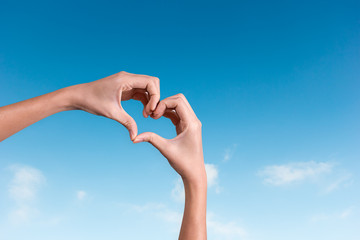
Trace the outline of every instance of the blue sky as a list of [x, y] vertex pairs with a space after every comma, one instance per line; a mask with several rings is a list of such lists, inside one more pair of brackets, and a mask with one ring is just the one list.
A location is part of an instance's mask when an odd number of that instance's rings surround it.
[[[358, 1], [110, 1], [0, 1], [0, 105], [5, 105], [46, 93], [70, 85], [96, 80], [122, 70], [160, 77], [162, 98], [181, 92], [185, 94], [203, 124], [204, 153], [209, 177], [208, 206], [208, 240], [237, 239], [261, 240], [302, 239], [355, 240], [360, 234], [360, 195], [359, 191], [360, 157], [360, 96], [360, 5]], [[113, 121], [83, 112], [62, 112], [37, 123], [0, 143], [0, 240], [35, 239], [176, 239], [183, 206], [178, 178], [165, 159], [149, 144], [132, 144], [124, 127]], [[141, 103], [129, 101], [123, 106], [138, 122], [139, 132], [154, 131], [168, 138], [175, 136], [175, 131], [167, 119], [143, 119]]]

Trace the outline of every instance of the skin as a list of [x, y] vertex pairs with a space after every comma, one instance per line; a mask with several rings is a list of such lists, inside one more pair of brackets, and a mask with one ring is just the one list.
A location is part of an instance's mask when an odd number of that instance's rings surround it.
[[[61, 89], [44, 95], [6, 106], [0, 107], [0, 142], [30, 125], [53, 114], [63, 111], [74, 110], [81, 110], [112, 119], [122, 124], [128, 129], [131, 139], [134, 143], [149, 142], [159, 150], [168, 160], [170, 164], [183, 180], [185, 192], [185, 204], [183, 220], [179, 236], [179, 240], [206, 240], [206, 198], [207, 182], [202, 147], [201, 124], [185, 97], [181, 94], [170, 97], [160, 101], [160, 86], [158, 78], [149, 76], [121, 72], [93, 82], [76, 85]], [[121, 102], [131, 99], [142, 101], [144, 106], [143, 113], [144, 117], [152, 116], [155, 120], [163, 116], [169, 118], [176, 127], [177, 135], [174, 139], [165, 139], [154, 133], [148, 132], [137, 135], [137, 126], [135, 120], [121, 107]]]
[[93, 82], [76, 85], [61, 89], [54, 92], [3, 107], [0, 107], [0, 141], [1, 141], [30, 125], [40, 120], [58, 112], [70, 110], [82, 110], [97, 115], [103, 116], [117, 121], [126, 127], [129, 131], [131, 139], [134, 139], [137, 134], [137, 126], [135, 120], [121, 107], [121, 101], [133, 99], [142, 101], [149, 99], [143, 111], [144, 117], [148, 117], [155, 109], [160, 98], [160, 87], [158, 78], [144, 75], [138, 75], [125, 72], [121, 72]]
[[206, 228], [206, 209], [207, 181], [202, 146], [201, 123], [195, 114], [187, 100], [182, 93], [160, 101], [152, 115], [156, 120], [162, 116], [169, 118], [176, 127], [177, 135], [174, 139], [166, 139], [154, 133], [150, 132], [142, 133], [135, 138], [134, 143], [145, 142], [149, 142], [161, 152], [168, 160], [170, 164], [174, 169], [182, 178], [184, 184], [185, 194], [185, 205], [183, 219], [179, 239], [182, 240], [202, 240], [207, 239]]

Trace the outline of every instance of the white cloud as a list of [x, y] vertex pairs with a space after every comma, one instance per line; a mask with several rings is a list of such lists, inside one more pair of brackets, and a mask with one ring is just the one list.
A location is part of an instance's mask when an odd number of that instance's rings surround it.
[[315, 223], [329, 221], [331, 221], [338, 220], [336, 221], [345, 220], [351, 217], [355, 212], [355, 207], [353, 206], [347, 208], [337, 212], [328, 214], [317, 214], [313, 215], [310, 219], [310, 222]]
[[16, 209], [9, 213], [9, 218], [11, 222], [17, 224], [25, 222], [39, 214], [39, 211], [35, 208], [31, 206], [27, 205], [20, 205], [16, 207]]
[[213, 164], [205, 164], [205, 166], [207, 177], [207, 181], [208, 187], [211, 187], [216, 185], [217, 184], [218, 176], [218, 171], [217, 167]]
[[174, 223], [178, 225], [180, 225], [182, 221], [182, 213], [166, 208], [165, 208], [155, 214], [159, 217], [165, 221], [170, 223]]
[[[231, 222], [221, 220], [212, 212], [208, 212], [207, 217], [207, 223], [208, 235], [209, 239], [235, 240], [245, 239], [248, 235], [245, 229], [238, 224], [238, 223], [234, 221], [229, 221]], [[179, 231], [183, 217], [182, 212], [174, 210], [170, 208], [164, 204], [160, 203], [148, 203], [143, 205], [125, 204], [119, 204], [119, 206], [127, 210], [131, 210], [141, 214], [150, 214], [155, 217], [167, 223], [173, 224], [173, 231]]]
[[354, 207], [350, 207], [346, 209], [341, 212], [339, 216], [341, 219], [345, 219], [347, 218], [354, 213]]
[[179, 177], [176, 181], [174, 187], [171, 192], [171, 195], [174, 200], [178, 202], [184, 202], [185, 200], [185, 195], [183, 183], [181, 177]]
[[83, 200], [87, 197], [87, 193], [85, 191], [81, 190], [80, 190], [76, 192], [76, 197], [79, 201]]
[[233, 156], [235, 153], [237, 146], [237, 144], [233, 144], [233, 145], [225, 149], [223, 160], [225, 162], [229, 161]]
[[137, 212], [142, 214], [149, 213], [161, 219], [166, 222], [172, 223], [181, 224], [182, 219], [182, 215], [181, 212], [176, 211], [169, 208], [164, 204], [160, 203], [147, 203], [143, 205], [129, 204], [124, 204], [122, 203], [118, 205], [123, 208]]
[[148, 211], [157, 210], [166, 208], [167, 207], [163, 204], [159, 203], [148, 203], [143, 205], [129, 204], [121, 204], [127, 207], [129, 207], [133, 210], [139, 213], [142, 213]]
[[12, 180], [8, 188], [9, 197], [15, 201], [16, 207], [14, 211], [9, 214], [11, 221], [16, 223], [25, 221], [34, 216], [38, 213], [37, 208], [33, 207], [33, 203], [37, 196], [39, 189], [45, 184], [46, 180], [44, 176], [41, 171], [35, 168], [28, 166], [13, 165], [8, 168], [13, 171], [14, 175]]
[[331, 172], [333, 168], [333, 164], [325, 162], [318, 162], [310, 161], [308, 162], [300, 162], [292, 163], [281, 165], [274, 165], [265, 167], [264, 169], [258, 172], [258, 175], [264, 178], [265, 183], [277, 186], [281, 185], [285, 185], [303, 181], [309, 179], [314, 179], [318, 177], [323, 174], [326, 174]]
[[217, 194], [218, 193], [220, 192], [220, 188], [218, 184], [219, 171], [218, 170], [216, 165], [212, 164], [205, 164], [205, 167], [207, 176], [207, 180], [208, 188], [210, 188], [214, 187]]
[[14, 174], [14, 176], [8, 189], [10, 197], [14, 199], [15, 201], [20, 202], [30, 201], [35, 199], [37, 193], [41, 186], [43, 186], [45, 182], [45, 178], [40, 170], [27, 166], [21, 166], [15, 165], [10, 167]]
[[[207, 176], [207, 181], [208, 189], [211, 188], [215, 188], [215, 193], [220, 193], [220, 188], [218, 183], [219, 173], [219, 172], [216, 165], [212, 164], [205, 164], [205, 168]], [[174, 187], [171, 192], [171, 195], [174, 200], [180, 202], [184, 202], [185, 198], [185, 194], [182, 179], [179, 177], [176, 181]]]
[[327, 194], [328, 193], [330, 193], [338, 189], [343, 186], [346, 186], [344, 187], [351, 185], [353, 181], [352, 176], [352, 174], [348, 173], [344, 173], [342, 174], [336, 178], [334, 178], [333, 182], [327, 186], [323, 192]]
[[234, 239], [238, 240], [240, 239], [244, 239], [247, 235], [247, 233], [245, 229], [237, 224], [237, 223], [233, 221], [231, 222], [222, 222], [216, 219], [215, 220], [215, 215], [211, 213], [209, 213], [207, 219], [207, 226], [209, 234], [209, 235], [218, 237], [220, 239], [226, 240]]

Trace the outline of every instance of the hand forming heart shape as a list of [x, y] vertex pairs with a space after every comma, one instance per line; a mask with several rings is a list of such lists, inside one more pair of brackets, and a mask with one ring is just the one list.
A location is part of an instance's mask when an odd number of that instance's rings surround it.
[[[205, 173], [203, 159], [201, 132], [201, 124], [184, 95], [180, 94], [170, 97], [160, 101], [160, 84], [158, 78], [144, 75], [133, 74], [125, 72], [121, 72], [93, 82], [78, 85], [77, 94], [77, 98], [73, 100], [73, 105], [76, 109], [80, 109], [98, 115], [104, 116], [115, 120], [125, 126], [129, 131], [131, 140], [135, 143], [147, 141], [153, 145], [166, 157], [173, 168], [185, 179], [190, 179], [202, 177]], [[156, 120], [162, 116], [169, 118], [176, 127], [177, 135], [174, 139], [165, 139], [154, 133], [149, 132], [143, 133], [137, 136], [137, 126], [135, 120], [125, 111], [121, 105], [121, 101], [125, 101], [131, 99], [140, 100], [144, 106], [143, 115], [146, 117], [150, 116]]]
[[[159, 103], [151, 116], [155, 119], [158, 119], [163, 116], [170, 119], [176, 127], [177, 136], [172, 139], [166, 139], [154, 133], [150, 132], [141, 133], [134, 139], [133, 143], [144, 142], [144, 141], [149, 142], [159, 150], [168, 160], [171, 166], [184, 178], [194, 179], [203, 176], [204, 165], [203, 158], [201, 132], [201, 123], [196, 116], [187, 100], [183, 94], [179, 94], [167, 98], [159, 102]], [[148, 102], [145, 101], [143, 103], [145, 107]]]
[[[160, 101], [160, 84], [158, 78], [121, 72], [93, 82], [68, 87], [34, 98], [0, 108], [0, 141], [1, 141], [24, 128], [46, 117], [58, 112], [78, 109], [113, 119], [121, 123], [129, 130], [130, 136], [134, 143], [149, 142], [159, 150], [168, 160], [170, 164], [183, 178], [185, 193], [185, 211], [179, 239], [206, 239], [206, 190], [207, 182], [202, 148], [201, 129], [201, 124], [184, 95], [178, 94]], [[166, 139], [152, 132], [147, 132], [137, 135], [137, 125], [133, 118], [122, 108], [121, 101], [132, 99], [141, 101], [144, 105], [143, 116], [157, 119], [163, 116], [170, 119], [176, 127], [177, 135], [174, 139]]]

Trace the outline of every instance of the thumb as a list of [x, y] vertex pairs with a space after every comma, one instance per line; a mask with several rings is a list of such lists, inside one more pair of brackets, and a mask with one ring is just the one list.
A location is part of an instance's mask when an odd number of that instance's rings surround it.
[[146, 132], [139, 134], [133, 141], [134, 143], [145, 142], [149, 142], [161, 152], [167, 148], [168, 143], [167, 139], [164, 138], [152, 132]]
[[117, 117], [113, 119], [117, 121], [120, 123], [128, 129], [130, 136], [131, 140], [134, 140], [137, 135], [137, 125], [135, 121], [126, 111], [122, 110]]

